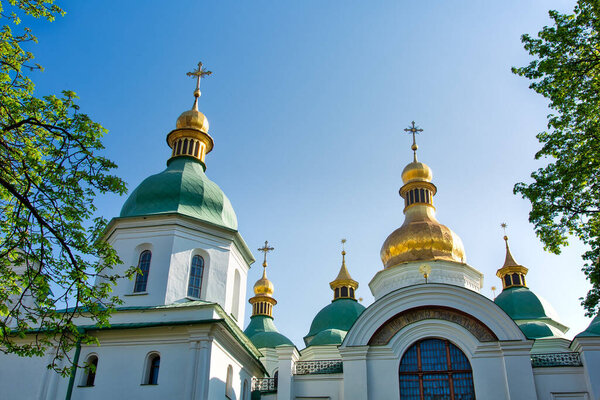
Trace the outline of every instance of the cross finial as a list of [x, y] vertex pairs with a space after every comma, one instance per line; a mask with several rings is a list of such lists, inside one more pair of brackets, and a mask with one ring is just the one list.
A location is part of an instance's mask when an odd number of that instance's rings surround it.
[[212, 72], [205, 69], [203, 66], [202, 62], [198, 62], [198, 68], [185, 74], [188, 76], [197, 78], [196, 88], [194, 92], [194, 96], [195, 98], [194, 102], [193, 109], [197, 111], [198, 109], [197, 105], [198, 101], [198, 96], [199, 98], [201, 94], [200, 89], [200, 81], [203, 76], [208, 76], [212, 74]]
[[500, 225], [503, 230], [504, 234], [504, 239], [507, 243], [508, 237], [506, 234], [506, 228], [509, 226], [504, 222], [500, 224]]
[[267, 253], [274, 250], [274, 247], [269, 247], [268, 241], [265, 241], [265, 243], [263, 247], [258, 249], [260, 251], [264, 253], [264, 257], [263, 266], [264, 267], [266, 268], [267, 264]]
[[414, 153], [414, 160], [416, 163], [417, 159], [416, 152], [418, 148], [417, 144], [416, 143], [416, 139], [415, 135], [418, 134], [424, 130], [422, 129], [417, 126], [416, 126], [414, 121], [412, 121], [412, 125], [407, 128], [403, 131], [408, 132], [412, 133], [413, 143], [411, 147]]
[[344, 238], [342, 238], [341, 241], [342, 249], [342, 253], [341, 253], [343, 257], [343, 263], [345, 263], [345, 253], [346, 255], [345, 248], [345, 244], [347, 240]]

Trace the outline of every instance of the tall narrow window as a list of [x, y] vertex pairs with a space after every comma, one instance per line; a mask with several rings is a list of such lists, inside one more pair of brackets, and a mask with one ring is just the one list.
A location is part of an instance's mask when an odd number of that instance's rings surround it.
[[180, 155], [181, 154], [181, 150], [182, 142], [180, 139], [177, 143], [177, 155]]
[[234, 281], [232, 299], [232, 314], [235, 319], [239, 321], [239, 317], [240, 289], [240, 282], [241, 280], [239, 271], [236, 268], [234, 275]]
[[147, 379], [146, 384], [153, 385], [158, 385], [158, 379], [160, 364], [160, 355], [154, 353], [149, 356], [148, 371]]
[[98, 358], [96, 355], [92, 355], [87, 359], [85, 368], [86, 374], [84, 380], [84, 386], [94, 386], [95, 379], [98, 363]]
[[512, 276], [512, 281], [513, 285], [519, 285], [520, 283], [520, 278], [519, 274], [515, 273], [513, 273]]
[[137, 272], [134, 288], [134, 292], [145, 292], [147, 287], [148, 277], [150, 267], [151, 257], [151, 252], [148, 250], [144, 250], [140, 255], [138, 265], [138, 274]]
[[225, 396], [229, 399], [233, 399], [233, 382], [232, 384], [233, 376], [233, 369], [231, 365], [229, 365], [227, 369], [226, 383], [226, 387]]
[[198, 298], [200, 298], [204, 266], [204, 262], [203, 258], [199, 255], [195, 255], [192, 259], [189, 278], [188, 291], [188, 296]]
[[424, 400], [433, 399], [456, 400], [475, 400], [475, 395], [471, 365], [467, 358], [461, 350], [449, 341], [440, 339], [426, 339], [416, 343], [408, 349], [402, 357], [399, 369], [400, 395], [400, 400]]
[[198, 157], [199, 151], [200, 143], [199, 141], [197, 142], [196, 143], [194, 156], [197, 157]]
[[242, 399], [243, 400], [247, 400], [249, 399], [248, 392], [248, 380], [244, 380], [243, 386]]
[[184, 139], [183, 150], [182, 149], [182, 154], [187, 154], [188, 144], [188, 139]]

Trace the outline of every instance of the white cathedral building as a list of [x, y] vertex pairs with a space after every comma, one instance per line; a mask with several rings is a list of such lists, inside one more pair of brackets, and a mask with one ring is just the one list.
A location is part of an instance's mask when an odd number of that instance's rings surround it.
[[[351, 278], [343, 253], [339, 274], [330, 284], [333, 300], [316, 315], [302, 343], [293, 343], [274, 326], [274, 286], [266, 275], [268, 243], [264, 247], [263, 277], [255, 283], [253, 297], [246, 295], [248, 270], [255, 259], [238, 229], [235, 211], [222, 190], [205, 175], [205, 157], [214, 147], [206, 117], [197, 108], [200, 91], [196, 87], [194, 107], [180, 116], [166, 140], [172, 151], [165, 170], [144, 180], [130, 195], [119, 214], [107, 227], [104, 238], [116, 249], [123, 264], [114, 272], [122, 274], [133, 264], [141, 271], [133, 281], [120, 280], [114, 291], [125, 302], [112, 314], [110, 326], [101, 328], [83, 321], [80, 328], [98, 338], [100, 345], [80, 345], [71, 354], [78, 365], [95, 365], [95, 371], [79, 367], [73, 376], [63, 378], [47, 368], [48, 359], [0, 355], [0, 399], [79, 400], [106, 399], [367, 400], [534, 400], [600, 400], [600, 317], [596, 317], [585, 331], [568, 340], [564, 335], [568, 328], [560, 322], [553, 308], [526, 286], [527, 268], [515, 262], [506, 241], [506, 259], [497, 274], [504, 287], [494, 302], [481, 294], [483, 275], [467, 262], [461, 238], [436, 220], [434, 202], [436, 191], [430, 167], [417, 160], [417, 147], [413, 140], [414, 159], [403, 169], [400, 195], [404, 202], [405, 222], [384, 241], [381, 251], [383, 267], [368, 284], [375, 300], [366, 308], [356, 301], [357, 282]], [[243, 326], [246, 300], [253, 304], [249, 326]]]

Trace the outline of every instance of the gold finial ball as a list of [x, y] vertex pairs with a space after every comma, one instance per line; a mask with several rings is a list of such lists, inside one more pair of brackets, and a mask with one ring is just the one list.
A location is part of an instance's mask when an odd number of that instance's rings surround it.
[[176, 129], [190, 129], [199, 130], [205, 133], [208, 133], [209, 127], [209, 123], [207, 119], [203, 113], [199, 111], [195, 110], [187, 110], [180, 115], [177, 120], [176, 125]]
[[416, 143], [412, 145], [411, 148], [413, 151], [417, 151], [418, 150], [418, 146]]
[[430, 167], [425, 164], [420, 162], [414, 161], [407, 165], [404, 169], [402, 173], [402, 179], [404, 184], [415, 181], [422, 181], [431, 182], [433, 175]]
[[508, 236], [506, 235], [503, 237], [506, 242], [508, 240]]
[[272, 295], [274, 291], [274, 286], [271, 281], [264, 276], [262, 277], [264, 278], [259, 279], [255, 284], [253, 288], [255, 294], [257, 295], [272, 296]]
[[346, 255], [346, 252], [344, 251], [343, 250], [341, 254], [343, 255]]

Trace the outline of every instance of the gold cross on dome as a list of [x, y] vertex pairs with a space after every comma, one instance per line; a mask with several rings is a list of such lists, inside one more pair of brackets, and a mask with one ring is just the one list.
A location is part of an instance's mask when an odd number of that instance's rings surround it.
[[408, 133], [408, 132], [412, 133], [413, 143], [411, 147], [414, 153], [414, 159], [415, 163], [417, 161], [416, 152], [418, 148], [417, 144], [416, 143], [416, 139], [415, 135], [418, 134], [424, 130], [422, 129], [417, 126], [416, 126], [414, 121], [412, 121], [412, 125], [407, 128], [403, 130]]
[[264, 256], [263, 267], [266, 267], [267, 265], [267, 253], [274, 250], [274, 247], [269, 247], [268, 241], [265, 241], [265, 243], [263, 247], [262, 248], [258, 248], [258, 250], [264, 253]]
[[198, 62], [198, 68], [190, 72], [187, 72], [186, 75], [190, 77], [195, 77], [197, 78], [196, 87], [194, 94], [195, 98], [194, 105], [193, 109], [197, 110], [197, 100], [199, 96], [200, 98], [201, 93], [199, 87], [200, 89], [200, 81], [203, 76], [209, 76], [213, 73], [210, 71], [206, 70], [203, 66], [202, 62]]

